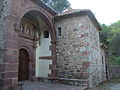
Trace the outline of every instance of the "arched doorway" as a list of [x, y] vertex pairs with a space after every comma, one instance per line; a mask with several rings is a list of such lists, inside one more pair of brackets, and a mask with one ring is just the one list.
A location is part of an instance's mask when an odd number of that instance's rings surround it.
[[20, 49], [19, 52], [19, 62], [18, 75], [18, 79], [19, 81], [28, 80], [29, 78], [29, 53], [24, 49]]

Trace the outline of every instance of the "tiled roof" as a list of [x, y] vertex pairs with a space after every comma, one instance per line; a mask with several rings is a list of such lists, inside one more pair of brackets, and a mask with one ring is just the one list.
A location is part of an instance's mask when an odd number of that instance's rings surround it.
[[60, 16], [70, 14], [79, 12], [86, 11], [91, 11], [88, 9], [75, 9], [69, 8], [64, 11], [63, 12], [63, 13], [57, 15]]

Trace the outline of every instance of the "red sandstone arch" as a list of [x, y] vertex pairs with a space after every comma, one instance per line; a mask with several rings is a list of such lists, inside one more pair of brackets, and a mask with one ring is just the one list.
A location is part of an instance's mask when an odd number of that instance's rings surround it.
[[54, 16], [51, 15], [46, 11], [42, 8], [37, 6], [32, 6], [34, 7], [28, 6], [30, 7], [27, 7], [23, 9], [20, 9], [22, 10], [18, 12], [17, 18], [16, 22], [15, 29], [18, 29], [18, 31], [20, 27], [20, 23], [23, 17], [27, 12], [34, 11], [39, 12], [40, 15], [42, 15], [42, 19], [47, 20], [46, 22], [48, 26], [50, 29], [51, 39], [54, 40], [56, 39], [55, 35], [55, 31], [54, 27], [53, 18]]
[[[29, 67], [28, 68], [29, 72], [28, 70], [29, 74], [28, 77], [29, 75], [28, 79], [32, 79], [32, 78], [35, 74], [35, 67], [32, 66], [35, 66], [35, 53], [31, 50], [35, 50], [33, 49], [32, 49], [28, 46], [24, 44], [20, 44], [18, 48], [18, 51], [22, 49], [28, 52], [29, 57], [29, 61], [28, 65]], [[19, 63], [19, 59], [20, 60], [18, 57], [18, 63]], [[21, 54], [19, 52], [19, 55], [18, 56]], [[18, 73], [19, 74], [19, 70]], [[18, 66], [19, 68], [19, 65]], [[18, 75], [18, 76], [19, 76], [20, 75]]]
[[29, 59], [33, 58], [32, 57], [32, 52], [28, 47], [24, 45], [20, 45], [18, 48], [18, 50], [23, 49], [27, 51], [29, 55]]
[[[30, 6], [25, 8], [24, 8], [19, 11], [17, 17], [15, 28], [17, 30], [21, 29], [20, 28], [20, 25], [21, 21], [25, 14], [29, 12], [34, 11], [38, 12], [38, 13], [41, 17], [46, 23], [48, 26], [50, 31], [51, 41], [52, 46], [51, 53], [51, 57], [53, 61], [52, 62], [53, 65], [56, 65], [56, 38], [54, 25], [54, 21], [53, 20], [54, 16], [42, 8], [37, 6], [31, 6], [33, 7]], [[55, 69], [51, 71], [51, 73], [50, 77], [55, 77], [56, 75], [56, 70]], [[30, 59], [32, 60], [32, 58], [34, 63], [35, 62], [34, 59], [35, 61], [35, 56], [32, 52], [30, 55]], [[33, 58], [34, 57], [33, 59], [31, 55], [33, 54]], [[21, 46], [20, 46], [18, 47], [23, 47]], [[29, 46], [28, 49], [30, 49]], [[26, 45], [25, 47], [27, 47]], [[31, 63], [32, 65], [32, 62]], [[32, 74], [31, 75], [32, 77]]]

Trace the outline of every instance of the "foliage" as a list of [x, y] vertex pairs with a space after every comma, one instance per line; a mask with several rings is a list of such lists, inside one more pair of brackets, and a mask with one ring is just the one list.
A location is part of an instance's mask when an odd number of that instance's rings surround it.
[[60, 13], [66, 9], [70, 6], [70, 3], [66, 0], [40, 0], [42, 1], [46, 4], [52, 8], [57, 12]]
[[104, 30], [99, 33], [101, 42], [102, 42], [107, 45], [108, 45], [108, 40], [107, 42], [109, 34], [108, 29], [108, 27], [104, 24], [100, 26], [103, 28], [103, 29]]
[[107, 25], [103, 24], [101, 26], [103, 30], [103, 31], [100, 32], [100, 38], [101, 42], [105, 43], [108, 47], [109, 48], [108, 52], [108, 56], [112, 63], [119, 64], [120, 66], [120, 21], [116, 22], [110, 25], [111, 26], [105, 26]]
[[120, 55], [120, 33], [117, 33], [111, 40], [109, 45], [111, 52], [109, 52], [113, 55], [118, 56]]
[[115, 58], [115, 63], [116, 61], [119, 66], [120, 64], [120, 56], [119, 56]]

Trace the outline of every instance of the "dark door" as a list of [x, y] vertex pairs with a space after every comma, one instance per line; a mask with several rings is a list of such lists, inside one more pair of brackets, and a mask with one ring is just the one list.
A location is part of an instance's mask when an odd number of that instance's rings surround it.
[[19, 65], [18, 78], [19, 81], [28, 80], [29, 78], [29, 55], [27, 51], [23, 49], [20, 49], [19, 52]]

